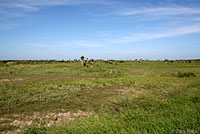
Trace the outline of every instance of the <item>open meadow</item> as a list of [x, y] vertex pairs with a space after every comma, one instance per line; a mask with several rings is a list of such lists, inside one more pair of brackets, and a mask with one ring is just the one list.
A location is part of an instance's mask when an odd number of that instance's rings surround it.
[[48, 63], [45, 61], [24, 61], [0, 62], [0, 133], [5, 134], [9, 133], [34, 134], [52, 134], [103, 133], [111, 134], [118, 133], [159, 133], [157, 134], [166, 133], [200, 133], [200, 61], [196, 60], [189, 63], [181, 63], [177, 61], [172, 62], [154, 61], [144, 61], [140, 63], [136, 61], [95, 61], [93, 67], [81, 66], [80, 62], [53, 61]]

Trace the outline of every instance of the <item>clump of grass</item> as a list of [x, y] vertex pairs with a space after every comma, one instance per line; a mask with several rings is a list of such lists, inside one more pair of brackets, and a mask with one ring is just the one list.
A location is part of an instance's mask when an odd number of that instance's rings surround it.
[[80, 93], [77, 93], [77, 97], [80, 97], [81, 96]]
[[178, 77], [196, 77], [195, 73], [191, 72], [183, 72], [185, 73], [179, 72], [178, 75]]
[[22, 134], [46, 134], [47, 133], [47, 129], [45, 127], [41, 126], [31, 125], [33, 126], [29, 126], [24, 129], [21, 133]]
[[[0, 124], [0, 133], [4, 131], [11, 131], [17, 129], [18, 129], [18, 127], [13, 125], [3, 125], [1, 126]], [[3, 124], [3, 122], [0, 123], [1, 124]], [[5, 121], [5, 123], [6, 123], [6, 122]]]

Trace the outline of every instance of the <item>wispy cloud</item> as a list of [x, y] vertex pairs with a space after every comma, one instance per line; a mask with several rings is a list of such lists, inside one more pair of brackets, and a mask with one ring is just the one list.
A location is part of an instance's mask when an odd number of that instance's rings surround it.
[[130, 8], [122, 10], [123, 11], [118, 12], [118, 15], [126, 16], [131, 15], [152, 15], [156, 16], [165, 15], [163, 16], [170, 15], [187, 15], [196, 14], [200, 14], [200, 9], [187, 7], [180, 7], [174, 6], [176, 7], [162, 7], [146, 8], [142, 8], [138, 9], [134, 8], [132, 9]]
[[9, 29], [13, 28], [17, 26], [17, 24], [16, 24], [12, 23], [14, 24], [8, 23], [3, 23], [1, 24], [0, 22], [0, 29]]
[[2, 0], [1, 2], [0, 0], [0, 8], [20, 8], [25, 10], [26, 11], [37, 11], [40, 7], [45, 6], [51, 6], [68, 5], [74, 5], [91, 4], [106, 4], [110, 3], [105, 1], [106, 0], [83, 0], [85, 1], [81, 0], [8, 0], [10, 1], [6, 0]]
[[[0, 28], [3, 29], [8, 29], [7, 22], [8, 21], [12, 20], [14, 18], [29, 17], [29, 15], [28, 13], [32, 12], [36, 12], [40, 10], [40, 9], [44, 7], [57, 6], [61, 6], [80, 5], [90, 5], [95, 4], [104, 5], [108, 5], [111, 3], [105, 0], [0, 0], [0, 24], [1, 24]], [[8, 25], [12, 25], [13, 21]]]
[[[190, 34], [200, 32], [200, 25], [199, 21], [200, 21], [199, 17], [200, 13], [200, 8], [196, 8], [183, 6], [179, 6], [173, 5], [175, 6], [157, 7], [149, 7], [129, 8], [125, 8], [120, 11], [116, 12], [115, 13], [120, 16], [127, 17], [131, 16], [131, 19], [135, 20], [134, 21], [134, 22], [139, 21], [143, 22], [148, 21], [153, 21], [155, 25], [154, 24], [154, 28], [151, 28], [151, 31], [152, 32], [141, 32], [131, 33], [120, 38], [114, 39], [110, 41], [113, 43], [123, 43], [139, 41], [161, 38], [177, 36], [188, 34]], [[150, 28], [147, 24], [146, 26], [142, 27], [142, 29], [146, 28]], [[158, 29], [165, 29], [159, 31]]]
[[149, 33], [134, 33], [117, 39], [109, 40], [113, 43], [126, 43], [130, 42], [141, 41], [145, 40], [161, 38], [177, 36], [188, 34], [190, 34], [200, 32], [200, 24], [198, 25], [192, 26], [188, 26], [176, 28], [168, 30], [165, 32], [161, 31], [163, 32]]
[[96, 42], [92, 42], [81, 40], [77, 40], [79, 41], [74, 41], [71, 43], [69, 44], [76, 45], [86, 47], [99, 47], [103, 46], [103, 44]]
[[39, 9], [33, 5], [24, 3], [22, 2], [16, 2], [18, 1], [14, 2], [13, 1], [11, 2], [6, 2], [0, 3], [0, 7], [5, 9], [9, 9], [10, 8], [11, 9], [16, 8], [23, 9], [25, 11], [36, 11]]
[[100, 31], [97, 33], [99, 37], [104, 37], [104, 38], [113, 36], [113, 34], [114, 36], [113, 31]]
[[26, 13], [29, 12], [34, 12], [39, 11], [42, 7], [55, 6], [61, 6], [76, 5], [93, 4], [101, 4], [106, 5], [111, 4], [105, 0], [1, 0], [0, 3], [0, 18], [4, 17], [8, 18], [12, 18], [22, 16]]
[[56, 48], [57, 46], [53, 44], [49, 43], [25, 43], [21, 45], [18, 47], [23, 48], [31, 48], [43, 50], [47, 50], [51, 48]]

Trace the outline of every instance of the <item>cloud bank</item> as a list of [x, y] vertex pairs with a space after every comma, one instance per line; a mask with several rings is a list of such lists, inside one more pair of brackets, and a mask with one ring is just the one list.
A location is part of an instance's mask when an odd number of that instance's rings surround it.
[[177, 15], [185, 15], [200, 14], [200, 9], [187, 7], [180, 7], [174, 6], [176, 7], [159, 7], [147, 8], [133, 9], [135, 8], [131, 9], [125, 9], [119, 12], [118, 15], [124, 16], [135, 15], [151, 15], [158, 16], [159, 14], [159, 16], [163, 15], [161, 16]]
[[199, 25], [191, 26], [180, 27], [178, 28], [169, 29], [165, 31], [153, 33], [133, 33], [129, 35], [121, 37], [121, 38], [110, 40], [112, 43], [125, 43], [139, 41], [147, 40], [152, 39], [163, 38], [177, 36], [188, 34], [190, 34], [200, 32], [200, 23]]

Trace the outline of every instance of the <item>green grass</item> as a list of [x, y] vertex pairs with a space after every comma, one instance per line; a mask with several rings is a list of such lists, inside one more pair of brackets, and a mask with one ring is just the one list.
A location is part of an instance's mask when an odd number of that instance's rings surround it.
[[[18, 64], [10, 64], [0, 63], [0, 133], [9, 131], [13, 132], [19, 128], [23, 130], [21, 133], [28, 134], [35, 134], [46, 133], [50, 134], [71, 133], [162, 133], [199, 132], [200, 125], [200, 62], [184, 63], [179, 63], [175, 62], [166, 63], [159, 61], [145, 61], [142, 63], [127, 61], [112, 61], [112, 64], [99, 61], [95, 63], [93, 68], [87, 67], [82, 67], [80, 63], [66, 63], [62, 62], [42, 63], [36, 63], [27, 64], [27, 62], [22, 63], [18, 61]], [[68, 122], [64, 122], [61, 124], [56, 124], [55, 116], [59, 119], [61, 118], [55, 114], [71, 112], [73, 114], [80, 110], [92, 113], [89, 117], [71, 117], [75, 120]], [[32, 120], [32, 125], [25, 125], [21, 128], [12, 122], [16, 120], [23, 122]], [[49, 120], [55, 121], [55, 125], [47, 127]], [[47, 121], [44, 117], [49, 113], [54, 113]], [[40, 113], [35, 117], [35, 113]]]
[[[93, 117], [76, 120], [67, 124], [54, 127], [44, 131], [43, 133], [55, 134], [82, 133], [106, 133], [110, 134], [119, 133], [166, 133], [166, 134], [178, 131], [183, 131], [192, 130], [199, 133], [200, 115], [199, 111], [200, 107], [200, 93], [197, 89], [191, 92], [184, 88], [185, 92], [177, 93], [167, 101], [160, 100], [154, 96], [144, 96], [136, 100], [128, 100], [119, 103], [118, 105], [122, 111], [118, 113], [112, 114], [108, 114], [103, 117]], [[26, 128], [23, 132], [24, 134], [28, 134], [33, 128]], [[39, 127], [34, 127], [34, 132], [39, 133], [42, 129]]]

